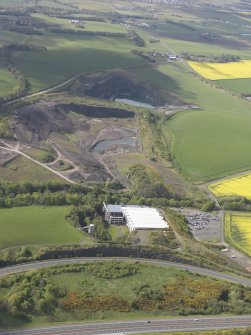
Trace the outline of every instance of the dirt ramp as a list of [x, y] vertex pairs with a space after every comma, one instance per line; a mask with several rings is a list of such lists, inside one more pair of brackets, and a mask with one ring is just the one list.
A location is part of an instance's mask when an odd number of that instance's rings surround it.
[[163, 106], [169, 104], [183, 104], [180, 98], [173, 94], [160, 89], [132, 74], [122, 70], [113, 70], [111, 71], [107, 71], [100, 73], [84, 76], [80, 76], [71, 89], [73, 92], [83, 95], [87, 95], [93, 97], [107, 99], [129, 99], [143, 102], [151, 105], [155, 107]]

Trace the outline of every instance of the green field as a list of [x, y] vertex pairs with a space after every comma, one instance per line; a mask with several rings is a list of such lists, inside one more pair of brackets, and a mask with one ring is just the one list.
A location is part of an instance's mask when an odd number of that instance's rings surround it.
[[123, 38], [95, 37], [81, 36], [67, 35], [38, 37], [30, 39], [30, 43], [46, 45], [48, 49], [47, 51], [36, 51], [30, 52], [24, 51], [16, 52], [13, 56], [13, 61], [15, 65], [28, 79], [32, 86], [32, 91], [38, 91], [66, 80], [73, 75], [86, 72], [99, 71], [112, 68], [126, 67], [138, 64], [142, 64], [142, 59], [130, 53], [133, 46], [131, 42]]
[[234, 80], [221, 80], [217, 81], [217, 84], [222, 87], [226, 88], [226, 89], [242, 95], [247, 96], [251, 96], [251, 79], [236, 79]]
[[64, 180], [48, 170], [24, 157], [19, 156], [4, 165], [0, 167], [0, 180], [17, 182], [22, 180], [34, 182], [38, 180], [49, 181], [55, 181], [60, 182]]
[[3, 68], [0, 67], [0, 97], [3, 97], [8, 94], [12, 92], [13, 92], [14, 89], [17, 83], [15, 78], [7, 69]]
[[251, 158], [249, 154], [251, 139], [250, 129], [251, 125], [250, 103], [237, 97], [231, 95], [230, 93], [218, 90], [215, 86], [201, 80], [192, 73], [189, 68], [180, 64], [176, 63], [160, 66], [158, 71], [151, 69], [142, 69], [133, 71], [146, 79], [152, 81], [155, 85], [177, 94], [186, 101], [200, 106], [203, 109], [195, 111], [188, 111], [177, 114], [170, 120], [163, 124], [163, 130], [169, 137], [170, 145], [176, 161], [182, 172], [187, 178], [196, 181], [205, 181], [215, 179], [226, 175], [232, 173], [245, 170], [251, 167]]
[[0, 248], [5, 248], [23, 245], [49, 245], [70, 244], [79, 243], [84, 240], [84, 236], [75, 228], [70, 223], [65, 220], [65, 216], [69, 211], [69, 207], [46, 207], [33, 206], [27, 207], [5, 209], [0, 209], [0, 227], [1, 231], [0, 238]]
[[[125, 28], [118, 24], [114, 24], [105, 22], [87, 21], [80, 22], [80, 25], [75, 25], [71, 23], [69, 19], [56, 18], [41, 14], [34, 14], [33, 17], [47, 22], [53, 24], [59, 24], [61, 27], [71, 29], [78, 30], [91, 31], [104, 32], [121, 33], [125, 33], [127, 32]], [[81, 28], [81, 25], [85, 26], [83, 27], [85, 28]]]

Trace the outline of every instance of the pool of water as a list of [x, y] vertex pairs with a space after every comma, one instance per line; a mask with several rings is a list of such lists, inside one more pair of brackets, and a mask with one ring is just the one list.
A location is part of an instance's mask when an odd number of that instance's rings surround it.
[[140, 102], [135, 100], [127, 99], [121, 99], [117, 98], [116, 100], [115, 98], [115, 101], [130, 105], [138, 107], [146, 108], [151, 109], [155, 108], [155, 107], [149, 104]]
[[114, 145], [126, 145], [135, 146], [136, 142], [136, 137], [125, 137], [127, 138], [123, 138], [115, 140], [106, 140], [98, 142], [92, 149], [92, 152], [97, 153], [101, 153], [107, 148]]

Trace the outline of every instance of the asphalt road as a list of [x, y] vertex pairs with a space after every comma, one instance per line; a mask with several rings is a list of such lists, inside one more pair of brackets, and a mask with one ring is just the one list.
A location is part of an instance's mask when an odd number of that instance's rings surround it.
[[26, 263], [8, 267], [0, 268], [0, 277], [11, 274], [18, 273], [26, 271], [39, 269], [48, 267], [55, 266], [70, 264], [82, 263], [100, 261], [109, 261], [113, 260], [126, 261], [138, 261], [138, 262], [150, 264], [167, 267], [172, 267], [183, 270], [186, 270], [203, 275], [205, 275], [239, 284], [251, 287], [251, 278], [246, 278], [240, 277], [236, 275], [198, 267], [179, 263], [163, 261], [156, 260], [140, 259], [133, 258], [111, 257], [98, 257], [90, 258], [84, 257], [82, 258], [74, 258], [60, 259], [50, 260], [35, 262]]
[[171, 332], [205, 330], [213, 330], [237, 328], [246, 328], [251, 326], [251, 316], [235, 316], [231, 317], [217, 317], [189, 318], [154, 319], [153, 318], [149, 324], [147, 320], [142, 320], [111, 322], [87, 323], [83, 324], [79, 323], [53, 326], [49, 327], [37, 328], [13, 331], [5, 332], [1, 332], [0, 335], [102, 335], [112, 335], [132, 334], [152, 332]]

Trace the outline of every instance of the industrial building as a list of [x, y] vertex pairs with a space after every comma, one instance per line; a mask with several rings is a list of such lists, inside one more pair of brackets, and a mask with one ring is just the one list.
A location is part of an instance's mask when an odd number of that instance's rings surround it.
[[136, 230], [149, 229], [167, 229], [168, 227], [167, 223], [164, 220], [157, 209], [155, 208], [145, 207], [131, 206], [122, 207], [122, 208], [126, 221], [126, 223], [128, 227], [131, 232]]
[[133, 206], [129, 205], [125, 206], [115, 205], [106, 205], [104, 202], [103, 209], [105, 213], [105, 220], [111, 224], [118, 224], [116, 225], [126, 224], [131, 232], [136, 230], [140, 230], [159, 229], [163, 230], [169, 228], [168, 223], [164, 219], [158, 210], [154, 208], [143, 206]]
[[110, 224], [121, 225], [125, 224], [124, 214], [122, 210], [121, 206], [108, 204], [103, 203], [103, 211], [105, 214], [105, 220]]

